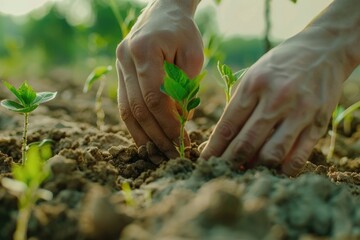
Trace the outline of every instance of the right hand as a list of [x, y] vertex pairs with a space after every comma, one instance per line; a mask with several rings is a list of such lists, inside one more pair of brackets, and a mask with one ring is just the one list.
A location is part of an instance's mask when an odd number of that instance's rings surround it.
[[139, 146], [151, 141], [170, 159], [179, 156], [173, 144], [178, 142], [180, 127], [176, 105], [172, 100], [160, 91], [160, 87], [163, 82], [164, 71], [163, 64], [165, 60], [178, 66], [193, 79], [201, 70], [203, 62], [203, 47], [200, 33], [194, 21], [193, 16], [198, 0], [171, 0], [165, 1], [159, 0], [154, 2], [144, 10], [128, 35], [119, 45], [117, 49], [117, 59], [116, 63], [119, 81], [118, 100], [120, 114], [135, 142]]

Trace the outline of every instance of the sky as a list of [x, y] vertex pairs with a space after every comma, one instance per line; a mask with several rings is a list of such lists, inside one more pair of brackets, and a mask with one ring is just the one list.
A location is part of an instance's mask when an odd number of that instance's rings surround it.
[[[222, 0], [222, 3], [218, 6], [215, 5], [213, 0], [202, 0], [199, 6], [199, 9], [212, 6], [216, 8], [220, 33], [227, 37], [238, 35], [253, 37], [258, 36], [262, 36], [264, 29], [264, 21], [263, 16], [265, 0]], [[276, 39], [285, 39], [295, 34], [305, 27], [319, 12], [331, 3], [331, 0], [298, 0], [298, 4], [294, 4], [289, 0], [272, 0], [272, 20], [273, 28], [270, 36]], [[34, 9], [42, 6], [45, 2], [52, 1], [62, 1], [60, 0], [0, 0], [0, 12], [8, 14], [19, 15], [24, 15]], [[148, 2], [148, 0], [139, 0], [143, 2]]]

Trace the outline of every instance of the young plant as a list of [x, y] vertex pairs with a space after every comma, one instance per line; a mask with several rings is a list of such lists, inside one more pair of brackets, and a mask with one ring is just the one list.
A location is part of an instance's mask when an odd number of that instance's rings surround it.
[[26, 157], [27, 159], [32, 158], [38, 158], [45, 162], [46, 161], [53, 156], [53, 153], [52, 146], [54, 142], [53, 140], [49, 139], [45, 139], [39, 142], [34, 142], [28, 145], [28, 148], [26, 153]]
[[165, 73], [164, 82], [161, 86], [160, 90], [167, 95], [173, 99], [178, 105], [180, 109], [179, 114], [180, 129], [179, 144], [177, 148], [181, 158], [185, 158], [184, 129], [185, 125], [188, 120], [190, 111], [196, 108], [200, 103], [200, 98], [196, 97], [200, 87], [200, 83], [204, 76], [205, 76], [205, 72], [201, 73], [193, 79], [189, 78], [183, 70], [173, 64], [169, 63], [165, 61], [164, 66]]
[[225, 64], [221, 64], [219, 61], [217, 64], [217, 68], [225, 84], [224, 88], [226, 97], [226, 104], [228, 104], [231, 98], [231, 96], [232, 88], [237, 81], [242, 78], [248, 69], [249, 68], [242, 69], [235, 73], [233, 73], [230, 67]]
[[334, 153], [336, 140], [337, 134], [337, 128], [341, 121], [351, 118], [351, 114], [356, 110], [360, 108], [360, 101], [359, 101], [346, 108], [348, 109], [343, 110], [343, 108], [339, 107], [336, 108], [333, 113], [332, 120], [332, 129], [330, 133], [331, 136], [329, 150], [327, 155], [327, 159], [328, 161], [332, 158]]
[[57, 92], [42, 92], [36, 93], [26, 81], [21, 84], [21, 86], [17, 89], [8, 82], [4, 82], [4, 84], [13, 94], [16, 97], [17, 101], [6, 99], [1, 101], [0, 104], [7, 109], [19, 113], [24, 114], [24, 125], [22, 141], [22, 164], [25, 164], [26, 160], [27, 135], [29, 114], [37, 108], [41, 104], [50, 101], [56, 97]]
[[12, 168], [12, 174], [14, 179], [6, 178], [2, 178], [1, 182], [3, 186], [9, 190], [13, 195], [17, 196], [18, 200], [18, 212], [16, 228], [14, 235], [14, 240], [27, 240], [27, 231], [29, 219], [31, 215], [31, 212], [38, 199], [51, 200], [53, 195], [50, 191], [40, 188], [40, 186], [49, 175], [50, 173], [49, 167], [44, 164], [44, 161], [36, 156], [28, 156], [26, 164], [20, 165], [14, 164]]
[[99, 66], [94, 69], [90, 74], [86, 80], [83, 90], [84, 93], [87, 93], [91, 88], [95, 81], [100, 80], [100, 84], [96, 94], [95, 110], [97, 118], [97, 122], [96, 123], [98, 128], [101, 129], [104, 125], [104, 121], [105, 115], [104, 111], [102, 107], [102, 93], [105, 85], [106, 75], [108, 73], [112, 70], [112, 66]]

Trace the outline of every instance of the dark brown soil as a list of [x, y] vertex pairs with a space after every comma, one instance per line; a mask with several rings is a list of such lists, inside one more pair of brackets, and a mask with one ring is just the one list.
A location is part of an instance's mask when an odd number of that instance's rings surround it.
[[[189, 159], [167, 159], [150, 144], [137, 149], [123, 124], [118, 122], [116, 103], [108, 99], [104, 101], [107, 126], [100, 132], [94, 125], [96, 121], [91, 97], [80, 95], [73, 99], [66, 98], [60, 93], [58, 99], [36, 110], [30, 118], [29, 143], [47, 138], [54, 139], [54, 156], [48, 162], [53, 173], [42, 187], [53, 192], [54, 198], [50, 201], [38, 201], [31, 217], [28, 233], [28, 238], [49, 240], [114, 239], [144, 240], [151, 239], [204, 239], [208, 240], [229, 239], [268, 239], [360, 239], [360, 128], [356, 125], [350, 135], [339, 138], [333, 163], [329, 164], [322, 153], [328, 145], [328, 136], [321, 140], [300, 175], [294, 179], [262, 167], [246, 171], [234, 171], [225, 159], [213, 158], [207, 161], [198, 160], [199, 153], [197, 147], [207, 139], [222, 110], [221, 100], [209, 98], [208, 103], [198, 111], [189, 125], [192, 148]], [[0, 109], [0, 178], [11, 177], [11, 164], [21, 158], [20, 145], [22, 130], [22, 116]], [[17, 215], [17, 199], [0, 185], [0, 240], [12, 239]], [[122, 189], [123, 182], [128, 182], [132, 188], [132, 203], [128, 201]], [[0, 90], [0, 99], [10, 96]]]

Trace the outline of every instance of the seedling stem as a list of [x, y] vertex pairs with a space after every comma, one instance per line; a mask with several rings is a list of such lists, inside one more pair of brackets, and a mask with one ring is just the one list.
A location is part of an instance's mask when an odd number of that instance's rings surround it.
[[25, 164], [26, 162], [26, 156], [27, 140], [28, 123], [29, 115], [29, 113], [25, 112], [27, 113], [24, 113], [24, 127], [23, 131], [22, 146], [22, 164]]

